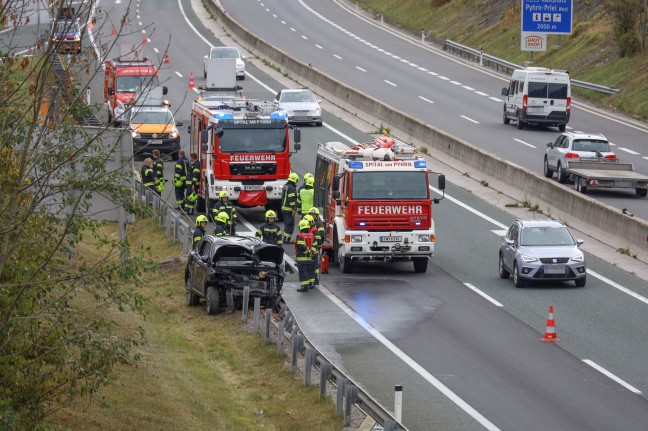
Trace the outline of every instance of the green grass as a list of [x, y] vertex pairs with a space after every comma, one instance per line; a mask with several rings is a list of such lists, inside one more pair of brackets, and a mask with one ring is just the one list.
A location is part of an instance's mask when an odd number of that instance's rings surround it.
[[[593, 0], [586, 7], [575, 1], [574, 31], [573, 35], [548, 35], [547, 52], [534, 52], [534, 65], [567, 70], [574, 79], [620, 89], [620, 93], [611, 95], [573, 87], [574, 98], [588, 99], [603, 108], [614, 109], [643, 120], [648, 119], [648, 55], [639, 55], [629, 58], [621, 58], [612, 31], [611, 23], [601, 8], [602, 2]], [[477, 49], [483, 47], [485, 53], [522, 65], [530, 59], [530, 53], [520, 51], [520, 20], [519, 1], [485, 0], [359, 0], [359, 4], [378, 18], [383, 14], [386, 22], [419, 36], [423, 29], [428, 39], [439, 42], [448, 39]]]
[[[120, 324], [120, 331], [133, 331], [141, 326], [145, 331], [145, 344], [139, 349], [142, 359], [136, 367], [125, 367], [118, 370], [114, 383], [100, 391], [99, 395], [63, 409], [50, 419], [49, 425], [57, 430], [220, 430], [337, 430], [343, 428], [342, 418], [337, 418], [331, 400], [320, 400], [317, 386], [304, 387], [298, 375], [294, 375], [284, 368], [286, 356], [276, 356], [276, 345], [264, 345], [260, 334], [250, 334], [241, 320], [238, 312], [207, 316], [203, 306], [191, 308], [184, 305], [183, 261], [175, 264], [166, 264], [148, 277], [140, 292], [146, 297], [146, 319], [127, 313], [110, 312]], [[137, 223], [129, 236], [134, 247], [151, 247], [151, 259], [166, 262], [179, 254], [182, 248], [166, 238], [148, 219]]]

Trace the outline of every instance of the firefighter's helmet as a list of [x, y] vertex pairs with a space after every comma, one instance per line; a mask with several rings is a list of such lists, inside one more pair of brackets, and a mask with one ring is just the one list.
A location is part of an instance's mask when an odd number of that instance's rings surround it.
[[300, 231], [306, 229], [310, 229], [310, 224], [307, 220], [303, 219], [298, 223], [298, 227]]
[[319, 209], [317, 207], [313, 207], [309, 210], [309, 214], [314, 214], [319, 215], [320, 213]]
[[270, 218], [276, 218], [276, 214], [275, 211], [271, 210], [268, 210], [267, 212], [266, 210], [265, 217], [267, 221]]
[[313, 217], [309, 214], [305, 215], [302, 219], [308, 222], [310, 226], [314, 226], [315, 222]]
[[292, 183], [297, 183], [299, 180], [299, 176], [297, 173], [293, 172], [292, 172], [289, 174], [288, 181], [294, 182]]
[[198, 194], [194, 191], [192, 193], [188, 195], [186, 199], [190, 202], [192, 203], [196, 202], [198, 198]]
[[203, 215], [199, 215], [196, 219], [195, 223], [196, 225], [197, 226], [201, 226], [199, 225], [203, 222], [207, 223], [208, 221], [207, 217]]
[[307, 173], [303, 176], [305, 183], [308, 178], [314, 178], [313, 174], [309, 173]]
[[314, 177], [310, 176], [312, 177], [305, 178], [305, 185], [309, 186], [313, 186], [314, 184]]
[[222, 212], [218, 213], [215, 219], [215, 220], [220, 222], [223, 223], [228, 223], [229, 217], [227, 213], [225, 212]]
[[223, 190], [219, 194], [219, 199], [222, 199], [226, 197], [229, 198], [229, 194], [228, 192]]

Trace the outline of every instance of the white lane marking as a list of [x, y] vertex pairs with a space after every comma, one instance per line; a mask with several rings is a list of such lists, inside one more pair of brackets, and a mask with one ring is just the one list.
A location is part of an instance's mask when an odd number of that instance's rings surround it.
[[295, 29], [291, 27], [290, 30], [294, 32], [296, 32], [296, 29]]
[[323, 47], [317, 44], [314, 45], [319, 49], [323, 49]]
[[449, 78], [441, 75], [437, 77], [441, 79], [443, 80], [446, 80], [447, 81], [451, 79]]
[[270, 9], [269, 8], [265, 8], [266, 12], [270, 12]]
[[424, 100], [424, 101], [429, 103], [432, 104], [435, 102], [433, 101], [428, 99], [422, 96], [419, 96], [420, 99]]
[[519, 139], [515, 138], [513, 140], [522, 144], [530, 147], [536, 149], [534, 148], [538, 148], [537, 147], [533, 145]]
[[610, 372], [589, 359], [583, 359], [583, 363], [584, 362], [603, 374], [621, 385], [632, 392], [636, 394], [642, 394], [642, 392]]
[[497, 235], [497, 236], [502, 237], [506, 235], [508, 231], [509, 230], [503, 229], [505, 230], [491, 230], [491, 232]]
[[384, 80], [384, 82], [392, 86], [396, 87], [398, 85], [387, 80]]
[[284, 25], [286, 25], [286, 22], [283, 20], [279, 21]]
[[619, 147], [617, 148], [620, 150], [626, 152], [633, 155], [639, 155], [640, 153], [627, 148]]
[[159, 50], [157, 48], [153, 48], [154, 52], [157, 54], [159, 54]]
[[366, 70], [358, 66], [356, 66], [356, 70], [357, 69], [363, 72], [366, 72]]
[[413, 67], [418, 68], [419, 66], [413, 63], [408, 63], [409, 66]]
[[461, 118], [463, 118], [476, 124], [479, 124], [479, 122], [466, 116], [462, 115], [461, 114]]
[[275, 14], [271, 15], [274, 17], [272, 18], [277, 18], [279, 17]]
[[436, 73], [432, 71], [428, 71], [427, 73], [433, 76], [438, 76], [438, 73]]
[[338, 59], [341, 60], [342, 60], [342, 57], [336, 54], [333, 55], [333, 56]]
[[[363, 318], [355, 312], [332, 293], [322, 285], [317, 288], [323, 294], [332, 302], [353, 319], [375, 338], [428, 382], [468, 414], [490, 431], [500, 431], [497, 427], [435, 377], [390, 341]], [[286, 259], [293, 260], [286, 256]]]
[[356, 145], [360, 143], [359, 142], [348, 136], [335, 128], [331, 126], [327, 123], [323, 123], [323, 126], [330, 130], [339, 136], [347, 140], [352, 144]]
[[458, 86], [462, 85], [461, 83], [453, 80], [451, 81], [450, 82], [450, 83], [456, 85], [460, 85]]
[[183, 78], [183, 76], [179, 71], [175, 71], [175, 73], [179, 78]]
[[490, 96], [489, 95], [489, 99], [490, 99], [494, 101], [499, 103], [503, 103], [503, 100], [496, 97]]
[[303, 38], [301, 39], [308, 40], [308, 37], [304, 35], [300, 36]]
[[485, 93], [480, 91], [477, 91], [474, 93], [482, 96], [487, 96], [489, 95]]
[[141, 27], [143, 24], [141, 21], [137, 23], [140, 25]]
[[418, 69], [423, 72], [428, 72], [428, 71], [427, 69], [423, 67], [419, 67]]
[[[493, 224], [501, 229], [507, 230], [508, 226], [505, 225], [492, 218], [481, 212], [454, 198], [446, 193], [445, 198], [468, 211]], [[442, 196], [443, 192], [442, 191], [434, 187], [430, 186], [429, 189]]]
[[626, 288], [611, 280], [587, 268], [586, 273], [593, 276], [622, 292], [625, 293], [646, 304], [648, 304], [648, 298], [642, 296], [631, 290]]
[[500, 303], [488, 295], [469, 283], [462, 283], [472, 290], [489, 301], [490, 302], [499, 307], [503, 307], [503, 304]]
[[644, 157], [646, 156], [642, 157], [644, 159], [648, 160], [648, 157]]
[[470, 91], [474, 91], [475, 89], [469, 86], [465, 85], [461, 87], [463, 88]]

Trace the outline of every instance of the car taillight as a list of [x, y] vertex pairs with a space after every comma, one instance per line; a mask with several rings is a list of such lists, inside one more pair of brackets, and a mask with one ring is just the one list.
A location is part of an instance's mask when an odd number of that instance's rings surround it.
[[523, 102], [522, 106], [523, 110], [525, 110], [527, 109], [528, 101], [528, 95], [524, 95], [523, 98]]
[[579, 158], [578, 154], [571, 152], [569, 152], [564, 155], [564, 157], [567, 159], [575, 159]]
[[566, 102], [566, 111], [569, 112], [570, 110], [571, 101], [571, 97], [567, 97]]
[[615, 159], [617, 158], [615, 154], [608, 154], [610, 155], [606, 155], [605, 158], [606, 159]]

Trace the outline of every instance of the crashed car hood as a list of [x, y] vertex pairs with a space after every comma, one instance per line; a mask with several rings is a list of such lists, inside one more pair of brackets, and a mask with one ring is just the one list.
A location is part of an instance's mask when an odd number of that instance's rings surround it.
[[232, 257], [244, 257], [248, 260], [253, 260], [254, 256], [258, 261], [271, 262], [277, 265], [281, 265], [284, 258], [284, 249], [280, 246], [268, 244], [258, 244], [254, 246], [249, 246], [245, 244], [232, 244], [219, 247], [214, 254], [213, 261], [216, 262], [223, 258]]

